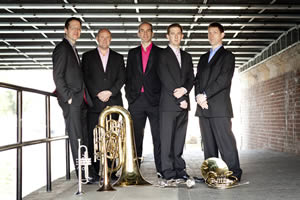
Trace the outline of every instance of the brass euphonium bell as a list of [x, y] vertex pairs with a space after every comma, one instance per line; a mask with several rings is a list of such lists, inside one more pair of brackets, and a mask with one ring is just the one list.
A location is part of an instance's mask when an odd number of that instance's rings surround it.
[[[97, 191], [103, 191], [112, 190], [108, 175], [109, 171], [111, 176], [112, 171], [117, 171], [121, 168], [121, 174], [118, 180], [113, 184], [116, 186], [139, 185], [150, 185], [150, 183], [145, 180], [141, 174], [138, 166], [138, 162], [133, 132], [133, 123], [130, 114], [127, 110], [120, 106], [109, 106], [104, 109], [100, 115], [99, 120], [99, 124], [94, 130], [94, 160], [101, 159], [100, 168], [103, 172], [103, 186]], [[110, 169], [108, 168], [107, 163], [108, 158], [114, 161], [112, 165]], [[118, 120], [112, 119], [112, 114], [118, 114], [120, 119]], [[113, 167], [116, 160], [118, 160], [117, 165]]]
[[233, 171], [229, 171], [228, 167], [225, 162], [221, 159], [213, 157], [207, 159], [202, 163], [201, 168], [201, 172], [206, 184], [210, 187], [218, 189], [226, 189], [234, 187], [238, 185], [238, 178], [232, 175]]

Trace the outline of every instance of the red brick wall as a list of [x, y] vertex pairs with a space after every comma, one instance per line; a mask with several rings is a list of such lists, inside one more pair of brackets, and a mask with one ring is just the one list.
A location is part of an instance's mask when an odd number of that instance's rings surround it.
[[295, 71], [291, 71], [277, 77], [265, 81], [259, 82], [249, 88], [241, 90], [241, 109], [242, 147], [244, 148], [257, 149], [267, 149], [277, 151], [295, 153], [300, 154], [300, 70]]

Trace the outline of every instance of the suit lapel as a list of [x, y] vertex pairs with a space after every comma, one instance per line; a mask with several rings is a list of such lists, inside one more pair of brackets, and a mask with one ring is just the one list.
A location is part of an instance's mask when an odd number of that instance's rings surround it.
[[224, 49], [223, 45], [222, 48], [221, 46], [212, 58], [208, 64], [208, 68], [210, 66], [214, 66], [214, 63], [218, 60]]
[[[174, 64], [175, 62], [176, 64], [176, 66], [179, 71], [181, 70], [181, 68], [176, 56], [172, 49], [168, 46], [170, 52], [175, 58]], [[181, 64], [182, 62], [182, 51], [180, 48], [181, 60]]]
[[136, 59], [137, 63], [136, 61], [137, 65], [137, 69], [140, 74], [143, 74], [142, 67], [142, 57], [141, 48], [143, 47], [139, 46], [136, 50], [135, 55]]
[[169, 68], [170, 73], [177, 85], [180, 85], [181, 77], [181, 71], [177, 58], [172, 49], [168, 46], [167, 49], [169, 56], [171, 64], [171, 65], [168, 66]]
[[95, 62], [97, 66], [96, 68], [98, 68], [103, 74], [104, 72], [104, 70], [101, 58], [99, 52], [98, 48], [96, 48], [94, 52], [95, 52], [96, 56], [95, 54], [96, 62]]
[[204, 65], [201, 73], [202, 74], [201, 78], [202, 76], [202, 82], [204, 87], [202, 88], [206, 88], [207, 84], [208, 84], [208, 80], [210, 76], [211, 71], [210, 64], [208, 62], [209, 57], [209, 53], [207, 53], [203, 59], [204, 59], [201, 64], [203, 64]]
[[[78, 53], [74, 51], [72, 46], [67, 39], [64, 38], [63, 41], [65, 42], [69, 49], [69, 51], [72, 56], [78, 65], [79, 69], [81, 67], [80, 58], [78, 54], [76, 54]], [[79, 62], [78, 64], [78, 60], [79, 58]], [[77, 57], [78, 55], [78, 59]]]
[[155, 48], [154, 43], [150, 52], [146, 68], [145, 74], [147, 74], [149, 72], [153, 65], [153, 60], [155, 52]]
[[222, 57], [223, 52], [224, 54], [224, 47], [222, 46], [215, 54], [209, 63], [210, 72], [208, 77], [210, 78], [207, 80], [207, 84], [208, 84], [212, 81], [215, 80], [215, 76], [217, 75], [218, 71], [218, 69], [217, 68], [221, 66], [217, 63]]
[[202, 75], [204, 86], [205, 89], [209, 83], [210, 83], [213, 78], [212, 74], [216, 65], [215, 63], [219, 60], [221, 55], [222, 55], [224, 49], [223, 45], [215, 54], [212, 58], [209, 63], [207, 63], [209, 58], [209, 52], [206, 54], [202, 64], [204, 65], [204, 63], [206, 64], [203, 68]]
[[110, 64], [113, 62], [112, 53], [111, 49], [109, 49], [109, 55], [106, 67], [106, 69], [105, 73], [107, 73], [110, 69], [111, 67], [109, 66], [114, 66]]
[[181, 74], [180, 78], [181, 76], [181, 81], [182, 83], [184, 79], [185, 81], [184, 73], [185, 75], [185, 71], [188, 69], [186, 69], [187, 65], [185, 64], [186, 62], [186, 58], [184, 52], [183, 54], [183, 50], [180, 49], [181, 61], [181, 67], [179, 68], [181, 71], [180, 76]]

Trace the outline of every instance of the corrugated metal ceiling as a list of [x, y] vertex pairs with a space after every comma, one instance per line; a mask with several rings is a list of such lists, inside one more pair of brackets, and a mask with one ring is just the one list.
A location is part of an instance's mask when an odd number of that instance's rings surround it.
[[294, 0], [176, 0], [104, 0], [95, 0], [91, 1], [85, 0], [55, 0], [39, 1], [21, 1], [1, 0], [0, 7], [0, 69], [52, 69], [51, 55], [55, 46], [62, 38], [65, 19], [72, 16], [80, 17], [83, 22], [82, 34], [77, 44], [80, 55], [96, 46], [95, 36], [99, 28], [109, 28], [112, 33], [112, 41], [111, 48], [123, 54], [126, 58], [128, 50], [140, 44], [137, 34], [137, 27], [141, 21], [148, 21], [153, 24], [155, 35], [153, 40], [157, 45], [164, 47], [168, 44], [165, 36], [167, 26], [174, 22], [180, 23], [184, 28], [184, 39], [182, 43], [182, 48], [192, 54], [195, 67], [201, 55], [209, 49], [209, 44], [207, 38], [207, 27], [210, 22], [218, 21], [224, 25], [226, 34], [224, 42], [225, 47], [231, 50], [236, 56], [236, 67], [242, 67], [287, 31], [294, 28], [299, 30], [300, 16], [300, 0]]

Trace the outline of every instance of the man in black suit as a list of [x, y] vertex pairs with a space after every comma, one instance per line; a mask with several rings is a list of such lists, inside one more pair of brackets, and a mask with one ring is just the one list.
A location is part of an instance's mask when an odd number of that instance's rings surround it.
[[159, 63], [159, 74], [162, 85], [161, 90], [160, 104], [159, 108], [160, 116], [161, 148], [161, 156], [163, 176], [167, 180], [182, 178], [186, 180], [188, 176], [184, 159], [182, 157], [185, 141], [188, 118], [188, 111], [190, 107], [189, 97], [189, 93], [193, 86], [194, 77], [192, 59], [191, 55], [180, 49], [180, 43], [183, 37], [182, 28], [179, 24], [171, 24], [167, 30], [167, 37], [169, 41], [169, 46], [161, 52]]
[[143, 148], [143, 144], [144, 130], [147, 117], [150, 122], [152, 137], [154, 148], [154, 158], [158, 177], [161, 177], [160, 141], [159, 126], [159, 119], [158, 108], [161, 84], [157, 72], [159, 53], [161, 49], [152, 43], [153, 32], [151, 23], [144, 22], [139, 25], [138, 36], [141, 40], [141, 45], [133, 49], [129, 50], [126, 70], [127, 78], [125, 87], [126, 95], [129, 105], [129, 110], [133, 120], [135, 140], [139, 165], [141, 164], [141, 160]]
[[76, 166], [76, 160], [78, 157], [78, 139], [80, 138], [84, 145], [87, 145], [87, 130], [86, 121], [87, 105], [93, 106], [89, 94], [85, 88], [80, 61], [75, 45], [76, 41], [80, 37], [81, 29], [81, 20], [73, 17], [66, 20], [64, 29], [65, 37], [55, 48], [52, 55], [53, 65], [53, 77], [56, 87], [56, 92], [59, 104], [62, 108], [66, 126], [66, 130], [69, 136], [74, 165], [78, 174]]
[[212, 157], [218, 157], [218, 151], [220, 151], [221, 156], [235, 176], [240, 180], [242, 173], [240, 166], [237, 148], [235, 138], [231, 129], [231, 120], [233, 114], [230, 96], [231, 83], [235, 67], [235, 58], [233, 54], [222, 46], [222, 40], [224, 37], [224, 29], [222, 25], [218, 23], [211, 23], [208, 28], [208, 38], [211, 45], [212, 49], [201, 57], [198, 64], [195, 82], [195, 92], [197, 103], [197, 107], [196, 114], [199, 118], [201, 132], [204, 149], [204, 155], [205, 159]]
[[[98, 123], [98, 121], [100, 114], [106, 106], [110, 106], [117, 105], [123, 106], [122, 98], [121, 89], [125, 81], [125, 71], [124, 60], [122, 55], [114, 51], [109, 48], [111, 41], [111, 32], [107, 29], [100, 29], [98, 33], [96, 38], [98, 42], [98, 47], [94, 49], [83, 54], [82, 62], [84, 74], [84, 78], [87, 86], [88, 91], [90, 92], [93, 103], [93, 107], [88, 108], [88, 121], [89, 143], [88, 147], [90, 152], [90, 156], [93, 157], [93, 151], [94, 147], [93, 142], [93, 130]], [[92, 174], [93, 178], [97, 178], [97, 175], [99, 171], [99, 162], [93, 163], [96, 174]], [[116, 179], [114, 172], [111, 178]], [[114, 116], [115, 119], [118, 119], [118, 116]]]

